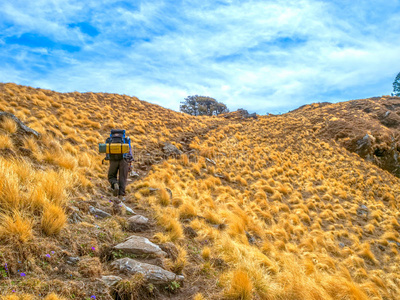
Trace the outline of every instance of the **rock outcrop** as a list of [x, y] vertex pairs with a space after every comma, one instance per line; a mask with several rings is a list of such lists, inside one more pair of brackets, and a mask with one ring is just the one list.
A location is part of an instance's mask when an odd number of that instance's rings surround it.
[[0, 111], [0, 121], [4, 118], [10, 118], [13, 120], [14, 120], [18, 127], [18, 131], [25, 135], [32, 135], [38, 138], [40, 137], [40, 133], [32, 129], [27, 126], [15, 116], [13, 114], [6, 112], [4, 112]]
[[381, 168], [390, 172], [400, 178], [400, 97], [393, 97], [385, 96], [338, 103], [317, 103], [303, 106], [289, 113], [288, 116], [298, 116], [302, 121], [302, 126], [310, 128], [315, 134], [319, 138], [328, 142], [336, 141], [348, 150], [375, 164]]
[[149, 224], [148, 226], [149, 221], [148, 218], [145, 217], [141, 215], [137, 215], [130, 217], [128, 220], [128, 229], [135, 232], [140, 232], [145, 230], [149, 228]]
[[159, 246], [153, 243], [144, 237], [132, 235], [132, 236], [128, 238], [125, 242], [119, 244], [114, 247], [115, 250], [119, 250], [126, 254], [143, 255], [148, 255], [162, 257], [166, 257], [167, 255]]
[[104, 218], [111, 217], [111, 214], [108, 213], [102, 210], [96, 208], [92, 206], [89, 207], [89, 212], [93, 215], [98, 218]]
[[160, 267], [153, 265], [145, 263], [140, 262], [130, 258], [122, 258], [112, 262], [111, 266], [115, 269], [128, 274], [135, 274], [139, 273], [144, 275], [145, 279], [147, 279], [150, 283], [157, 284], [167, 284], [173, 281], [184, 281], [184, 276], [175, 274]]

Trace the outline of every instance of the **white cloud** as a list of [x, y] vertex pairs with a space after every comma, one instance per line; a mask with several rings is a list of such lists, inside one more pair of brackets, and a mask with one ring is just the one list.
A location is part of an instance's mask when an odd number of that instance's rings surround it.
[[[364, 0], [353, 3], [342, 1], [335, 2], [308, 0], [283, 1], [227, 1], [219, 5], [212, 1], [183, 1], [179, 4], [172, 1], [142, 1], [140, 5], [134, 8], [109, 1], [72, 1], [42, 0], [35, 2], [18, 0], [0, 5], [7, 21], [13, 23], [13, 27], [6, 27], [0, 41], [10, 36], [33, 32], [62, 43], [81, 46], [81, 51], [77, 53], [42, 48], [30, 49], [16, 45], [4, 45], [0, 51], [0, 58], [7, 61], [9, 72], [0, 74], [0, 80], [9, 81], [63, 91], [103, 91], [129, 94], [177, 110], [180, 102], [188, 95], [199, 94], [211, 96], [235, 109], [241, 107], [261, 113], [283, 111], [314, 101], [332, 101], [352, 99], [390, 93], [392, 77], [400, 71], [400, 47], [397, 43], [400, 35], [399, 8], [392, 2], [375, 1], [379, 8]], [[88, 37], [77, 28], [69, 28], [68, 23], [89, 22], [100, 32], [96, 37]], [[32, 65], [50, 66], [47, 72], [37, 74]]]

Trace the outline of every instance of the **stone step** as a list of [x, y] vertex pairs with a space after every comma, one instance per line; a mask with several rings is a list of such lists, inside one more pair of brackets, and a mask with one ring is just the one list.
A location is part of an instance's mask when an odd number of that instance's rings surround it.
[[119, 250], [126, 254], [143, 255], [150, 255], [160, 257], [166, 257], [167, 253], [162, 250], [159, 246], [153, 243], [146, 238], [145, 237], [132, 235], [124, 242], [119, 244], [114, 247], [115, 250]]
[[157, 266], [145, 263], [140, 262], [130, 258], [122, 258], [113, 262], [111, 265], [113, 269], [130, 274], [135, 274], [139, 273], [144, 275], [145, 279], [154, 284], [167, 284], [173, 281], [177, 281], [180, 282], [184, 280], [184, 276], [180, 275], [177, 275], [174, 273]]

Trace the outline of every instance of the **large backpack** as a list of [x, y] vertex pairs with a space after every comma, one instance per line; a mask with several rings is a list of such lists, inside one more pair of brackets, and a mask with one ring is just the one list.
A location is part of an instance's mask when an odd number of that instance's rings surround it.
[[99, 144], [99, 149], [100, 153], [106, 153], [105, 160], [120, 160], [130, 155], [131, 157], [131, 147], [130, 138], [125, 136], [125, 130], [119, 129], [112, 129], [109, 137], [106, 139], [105, 144]]

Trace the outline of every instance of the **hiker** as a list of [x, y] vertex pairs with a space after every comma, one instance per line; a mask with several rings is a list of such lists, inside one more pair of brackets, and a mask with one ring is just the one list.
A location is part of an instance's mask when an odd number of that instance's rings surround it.
[[[126, 153], [122, 159], [116, 159], [110, 158], [110, 163], [108, 173], [108, 180], [111, 185], [113, 192], [113, 196], [125, 196], [126, 192], [125, 190], [127, 184], [128, 174], [130, 170], [130, 165], [133, 160], [133, 157], [131, 153]], [[118, 171], [119, 173], [118, 180], [117, 177]]]
[[105, 159], [110, 161], [108, 173], [108, 180], [110, 184], [113, 191], [113, 196], [125, 196], [126, 192], [126, 188], [128, 176], [133, 158], [130, 142], [130, 138], [125, 136], [125, 130], [116, 129], [112, 129], [111, 132], [110, 137], [106, 139], [106, 144], [99, 144], [101, 154], [102, 153], [107, 153]]

